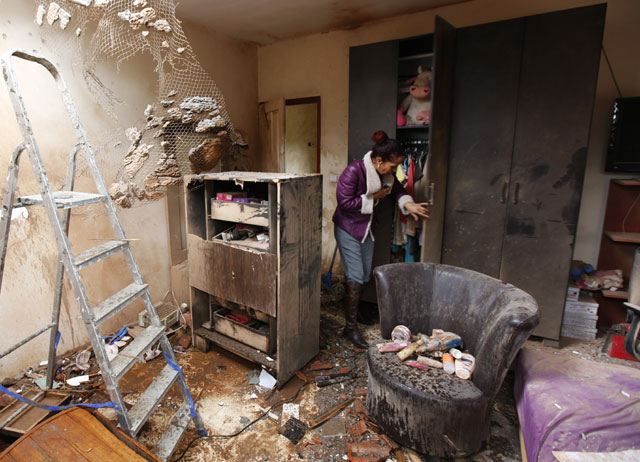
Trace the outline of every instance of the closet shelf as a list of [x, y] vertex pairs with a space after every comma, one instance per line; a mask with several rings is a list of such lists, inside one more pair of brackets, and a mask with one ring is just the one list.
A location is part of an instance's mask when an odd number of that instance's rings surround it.
[[636, 243], [640, 244], [640, 232], [625, 232], [605, 231], [605, 235], [610, 239], [615, 242]]

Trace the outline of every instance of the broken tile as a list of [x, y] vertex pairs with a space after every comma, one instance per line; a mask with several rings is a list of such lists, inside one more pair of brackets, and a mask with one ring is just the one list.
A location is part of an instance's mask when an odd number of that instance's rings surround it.
[[278, 432], [287, 438], [295, 444], [296, 444], [303, 438], [305, 434], [309, 429], [304, 423], [299, 420], [295, 418], [290, 418], [286, 423], [279, 428]]
[[352, 462], [380, 462], [387, 459], [390, 454], [389, 448], [385, 445], [368, 442], [361, 442], [359, 443], [347, 443], [347, 449], [348, 459]]
[[315, 362], [311, 363], [309, 368], [311, 371], [322, 370], [331, 369], [335, 366], [332, 362], [324, 361], [313, 361]]

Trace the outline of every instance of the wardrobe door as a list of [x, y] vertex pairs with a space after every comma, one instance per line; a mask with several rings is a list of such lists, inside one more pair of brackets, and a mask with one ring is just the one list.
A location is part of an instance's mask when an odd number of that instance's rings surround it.
[[534, 335], [557, 340], [560, 332], [568, 278], [576, 230], [598, 71], [606, 5], [597, 5], [526, 18], [522, 65], [505, 237], [500, 278], [530, 293], [538, 302], [541, 313], [541, 321]]
[[[374, 143], [370, 138], [376, 130], [384, 130], [390, 137], [395, 138], [396, 121], [398, 40], [390, 41], [359, 46], [350, 48], [349, 67], [349, 108], [348, 163], [361, 158], [371, 149]], [[376, 208], [374, 228], [376, 240], [372, 267], [390, 263], [391, 224], [393, 220], [394, 204], [392, 198], [385, 198]], [[362, 300], [376, 303], [377, 297], [374, 282], [372, 278], [364, 288]]]
[[422, 220], [422, 247], [420, 261], [440, 263], [441, 258], [447, 184], [447, 174], [450, 146], [451, 108], [453, 97], [453, 80], [457, 29], [437, 15], [435, 21], [432, 93], [431, 120], [429, 134], [429, 152], [424, 172], [425, 180], [420, 182], [422, 190], [416, 191], [416, 199], [429, 203], [430, 218]]
[[390, 41], [359, 46], [350, 48], [349, 65], [349, 115], [348, 138], [348, 162], [363, 158], [373, 145], [371, 137], [376, 130], [384, 130], [390, 137], [395, 138], [396, 117], [398, 40]]
[[446, 209], [442, 259], [443, 263], [475, 270], [499, 278], [511, 161], [514, 136], [514, 122], [516, 115], [524, 21], [520, 19], [465, 28], [458, 31], [453, 92], [455, 96], [453, 101]]

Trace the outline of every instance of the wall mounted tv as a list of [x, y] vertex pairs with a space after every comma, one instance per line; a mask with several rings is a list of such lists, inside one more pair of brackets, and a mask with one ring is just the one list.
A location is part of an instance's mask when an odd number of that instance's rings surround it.
[[610, 172], [640, 172], [640, 97], [632, 97], [628, 98], [619, 98], [615, 100], [614, 104], [610, 135], [606, 160], [605, 171]]

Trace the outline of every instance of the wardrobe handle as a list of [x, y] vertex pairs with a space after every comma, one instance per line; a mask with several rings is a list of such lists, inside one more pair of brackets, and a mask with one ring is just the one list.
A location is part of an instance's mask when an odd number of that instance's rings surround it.
[[519, 183], [516, 183], [515, 186], [513, 202], [514, 206], [515, 205], [518, 203], [519, 197], [519, 187], [520, 189]]
[[506, 199], [508, 188], [508, 182], [504, 182], [504, 183], [502, 188], [500, 204], [501, 203], [503, 204], [506, 203]]
[[434, 205], [434, 196], [435, 182], [434, 184], [433, 182], [429, 184], [428, 191], [428, 199], [427, 201], [428, 205]]

